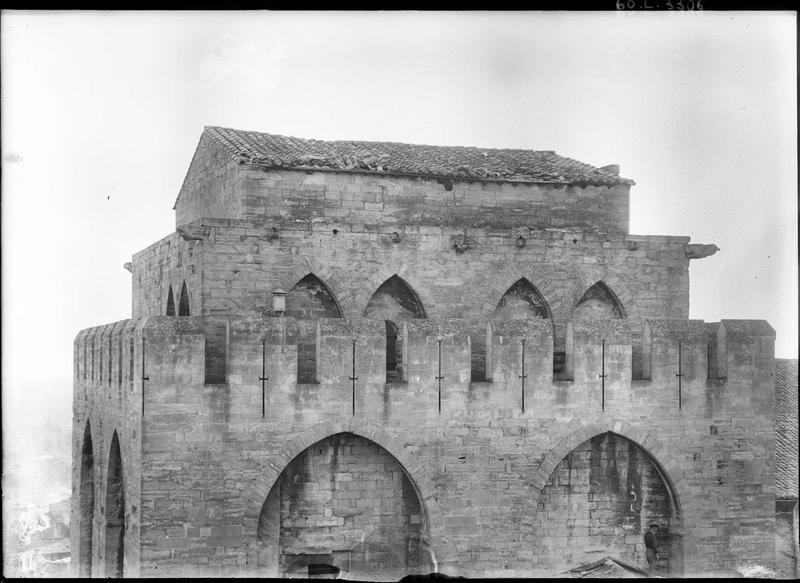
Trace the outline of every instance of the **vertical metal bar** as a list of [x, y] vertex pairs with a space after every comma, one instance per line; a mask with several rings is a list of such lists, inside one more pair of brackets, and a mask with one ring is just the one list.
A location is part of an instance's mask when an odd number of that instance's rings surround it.
[[141, 412], [142, 418], [144, 418], [145, 412], [145, 381], [149, 381], [149, 377], [145, 375], [145, 340], [146, 339], [142, 338], [142, 362], [141, 371], [142, 393], [142, 408]]
[[444, 376], [442, 375], [441, 366], [442, 362], [441, 355], [441, 347], [442, 339], [437, 339], [438, 347], [438, 375], [435, 377], [438, 381], [438, 411], [441, 415], [441, 383]]
[[602, 342], [602, 357], [601, 361], [602, 365], [602, 373], [598, 376], [600, 376], [602, 382], [601, 389], [601, 407], [604, 412], [605, 388], [605, 380], [607, 376], [605, 372], [605, 339]]
[[682, 343], [683, 342], [679, 341], [678, 346], [678, 354], [679, 358], [678, 367], [679, 369], [677, 374], [676, 372], [676, 377], [678, 377], [679, 385], [678, 397], [679, 409], [680, 411], [682, 408], [682, 379], [683, 375], [682, 370]]
[[265, 348], [266, 344], [265, 338], [262, 342], [262, 375], [258, 378], [261, 382], [262, 402], [262, 418], [265, 418], [265, 382], [270, 378], [265, 375], [265, 360], [266, 352]]
[[521, 370], [522, 374], [520, 375], [521, 381], [521, 407], [523, 414], [525, 410], [525, 351], [525, 342], [524, 338], [521, 342], [521, 347], [522, 351], [521, 358]]
[[353, 339], [352, 362], [352, 374], [349, 378], [352, 382], [352, 414], [355, 415], [355, 381], [359, 379], [355, 374], [356, 369], [355, 364], [356, 345], [356, 341], [357, 340]]

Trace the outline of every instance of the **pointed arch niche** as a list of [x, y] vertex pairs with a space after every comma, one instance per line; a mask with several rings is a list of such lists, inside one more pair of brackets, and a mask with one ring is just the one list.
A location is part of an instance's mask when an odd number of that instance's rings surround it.
[[[543, 548], [559, 548], [564, 552], [548, 554], [549, 568], [558, 573], [598, 558], [591, 550], [601, 547], [606, 555], [634, 564], [646, 564], [642, 542], [650, 523], [657, 523], [658, 552], [661, 557], [656, 566], [659, 574], [681, 576], [683, 567], [678, 501], [659, 463], [637, 444], [629, 439], [613, 432], [607, 432], [595, 436], [576, 447], [556, 466], [543, 488], [540, 498], [544, 506], [537, 514], [536, 531], [543, 534], [535, 543]], [[568, 528], [554, 527], [566, 524]]]
[[[524, 319], [541, 318], [552, 322], [552, 313], [548, 304], [540, 292], [528, 279], [523, 277], [510, 286], [501, 298], [492, 316], [494, 320], [503, 321]], [[491, 344], [483, 344], [481, 336], [489, 343], [489, 335], [477, 330], [472, 338], [471, 348], [473, 356], [473, 369], [479, 360], [481, 349], [486, 355], [486, 361], [490, 363], [491, 357], [490, 353]], [[563, 347], [560, 351], [554, 350], [553, 360], [554, 364], [554, 372], [561, 372], [564, 366], [564, 352]]]
[[615, 293], [602, 281], [598, 281], [587, 290], [578, 302], [573, 312], [573, 319], [596, 320], [594, 319], [622, 318], [626, 317], [625, 311], [620, 301]]
[[521, 278], [510, 287], [501, 298], [493, 314], [493, 319], [501, 321], [536, 318], [551, 319], [551, 311], [545, 299], [534, 285], [525, 278]]
[[79, 551], [78, 555], [79, 565], [79, 577], [88, 578], [92, 576], [93, 549], [93, 526], [95, 501], [94, 480], [94, 461], [93, 448], [90, 425], [87, 421], [84, 433], [81, 460], [79, 506]]
[[185, 281], [183, 281], [180, 294], [179, 309], [178, 316], [190, 316], [189, 301], [187, 289]]
[[[259, 574], [272, 577], [305, 577], [310, 565], [329, 565], [347, 573], [347, 577], [360, 580], [399, 580], [402, 576], [430, 573], [432, 566], [428, 550], [429, 522], [423, 502], [403, 465], [383, 447], [371, 440], [352, 433], [345, 432], [331, 435], [307, 447], [286, 466], [267, 495], [258, 518], [257, 535], [257, 561]], [[377, 502], [365, 506], [361, 502], [368, 498]], [[331, 548], [331, 539], [337, 540], [337, 544]]]
[[105, 535], [105, 578], [122, 578], [124, 574], [124, 546], [125, 524], [125, 505], [123, 467], [118, 436], [116, 430], [113, 435], [109, 455], [107, 478], [105, 513], [106, 530]]
[[173, 290], [171, 284], [168, 290], [166, 312], [165, 316], [176, 316], [175, 310], [175, 306]]
[[371, 297], [364, 311], [364, 317], [377, 320], [384, 320], [386, 328], [386, 382], [402, 382], [406, 377], [404, 357], [406, 349], [405, 334], [402, 322], [409, 319], [426, 319], [426, 313], [421, 301], [416, 293], [407, 282], [395, 274], [378, 287]]
[[286, 316], [296, 318], [298, 323], [297, 360], [297, 383], [313, 383], [318, 382], [317, 368], [317, 357], [318, 347], [316, 322], [321, 318], [342, 318], [342, 312], [336, 299], [328, 286], [313, 273], [309, 273], [296, 283], [288, 293], [286, 299]]

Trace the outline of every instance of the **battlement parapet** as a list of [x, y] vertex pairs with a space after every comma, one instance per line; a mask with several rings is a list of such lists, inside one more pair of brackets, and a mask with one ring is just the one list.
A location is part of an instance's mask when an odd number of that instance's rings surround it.
[[[770, 406], [762, 388], [772, 371], [769, 356], [775, 334], [766, 322], [727, 320], [715, 325], [698, 320], [646, 320], [641, 342], [642, 380], [632, 380], [635, 341], [625, 319], [575, 320], [568, 323], [564, 373], [557, 377], [553, 373], [554, 349], [552, 323], [547, 320], [408, 319], [399, 323], [396, 339], [387, 337], [387, 325], [380, 320], [331, 318], [310, 322], [287, 317], [157, 317], [117, 322], [84, 330], [76, 336], [76, 394], [88, 399], [87, 386], [105, 398], [141, 400], [142, 376], [147, 377], [148, 399], [165, 400], [189, 387], [226, 387], [233, 392], [260, 385], [259, 378], [271, 379], [264, 395], [275, 397], [274, 409], [298, 407], [337, 410], [341, 415], [353, 408], [352, 395], [346, 391], [355, 376], [367, 399], [392, 392], [398, 408], [417, 395], [417, 406], [427, 411], [434, 410], [433, 395], [445, 394], [448, 407], [466, 409], [478, 401], [502, 409], [521, 408], [521, 391], [526, 392], [529, 407], [568, 414], [577, 404], [650, 408], [693, 408], [707, 413], [726, 409]], [[299, 328], [311, 324], [314, 331], [312, 348], [302, 349]], [[313, 382], [298, 382], [302, 366], [313, 366]], [[387, 367], [390, 361], [396, 372], [390, 380]], [[476, 380], [476, 365], [486, 374]]]

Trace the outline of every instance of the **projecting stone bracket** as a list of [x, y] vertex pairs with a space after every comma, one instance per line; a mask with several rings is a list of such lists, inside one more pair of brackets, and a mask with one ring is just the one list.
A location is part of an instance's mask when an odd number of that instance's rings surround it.
[[684, 246], [685, 256], [689, 259], [698, 259], [711, 256], [721, 249], [714, 244], [688, 244]]
[[193, 240], [202, 240], [209, 235], [210, 229], [204, 226], [200, 225], [189, 224], [181, 227], [177, 227], [176, 231], [183, 239], [188, 241]]

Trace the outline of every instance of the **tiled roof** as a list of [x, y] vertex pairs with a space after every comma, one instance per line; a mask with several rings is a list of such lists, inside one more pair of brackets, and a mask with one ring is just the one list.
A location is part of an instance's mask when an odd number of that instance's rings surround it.
[[380, 173], [458, 179], [600, 185], [633, 184], [632, 180], [622, 178], [615, 173], [546, 151], [420, 145], [389, 142], [339, 141], [324, 141], [206, 126], [204, 133], [241, 160], [276, 167]]
[[798, 498], [798, 359], [775, 359], [775, 399], [776, 421], [776, 451], [775, 494], [776, 498]]

